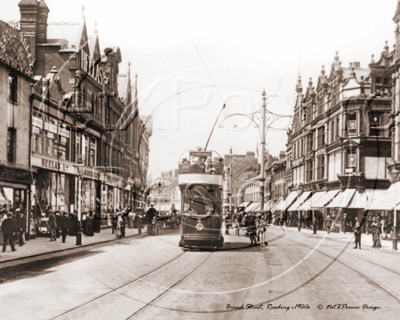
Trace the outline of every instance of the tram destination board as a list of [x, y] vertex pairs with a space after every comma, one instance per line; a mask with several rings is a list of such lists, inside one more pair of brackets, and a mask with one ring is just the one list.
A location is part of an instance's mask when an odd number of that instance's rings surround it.
[[195, 157], [211, 157], [212, 153], [212, 151], [190, 151], [190, 156]]

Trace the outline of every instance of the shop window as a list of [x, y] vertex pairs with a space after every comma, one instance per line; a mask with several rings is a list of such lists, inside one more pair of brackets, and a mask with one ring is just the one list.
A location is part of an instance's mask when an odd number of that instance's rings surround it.
[[68, 126], [60, 126], [59, 130], [58, 151], [58, 155], [59, 159], [66, 160], [70, 160], [70, 127]]
[[8, 128], [7, 135], [7, 160], [9, 164], [14, 164], [16, 160], [16, 130], [13, 128]]
[[9, 101], [10, 101], [16, 104], [18, 101], [18, 78], [16, 74], [14, 73], [10, 73], [8, 80], [9, 82]]

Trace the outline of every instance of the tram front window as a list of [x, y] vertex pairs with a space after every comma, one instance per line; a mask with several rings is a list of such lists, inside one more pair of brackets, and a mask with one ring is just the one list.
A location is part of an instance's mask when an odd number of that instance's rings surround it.
[[183, 195], [184, 205], [190, 208], [187, 212], [185, 209], [185, 215], [220, 215], [222, 206], [221, 203], [221, 190], [217, 187], [209, 185], [191, 185], [186, 187]]

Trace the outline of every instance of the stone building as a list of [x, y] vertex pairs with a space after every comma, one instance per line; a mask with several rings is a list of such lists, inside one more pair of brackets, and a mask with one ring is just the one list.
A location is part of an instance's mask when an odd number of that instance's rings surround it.
[[387, 65], [389, 56], [388, 47], [386, 46], [379, 61], [372, 60], [368, 68], [361, 68], [359, 61], [350, 63], [349, 67], [343, 67], [337, 53], [327, 76], [323, 67], [315, 88], [311, 79], [304, 93], [300, 77], [296, 88], [297, 96], [294, 108], [293, 124], [288, 133], [288, 154], [290, 154], [287, 165], [291, 172], [290, 192], [297, 192], [297, 200], [288, 210], [294, 219], [306, 224], [311, 222], [313, 215], [317, 217], [321, 226], [328, 213], [335, 218], [337, 224], [346, 212], [349, 229], [354, 224], [354, 217], [363, 219], [367, 205], [376, 200], [390, 185], [386, 164], [391, 156], [391, 139], [389, 133], [389, 117], [391, 109], [391, 98], [390, 75], [382, 66]]

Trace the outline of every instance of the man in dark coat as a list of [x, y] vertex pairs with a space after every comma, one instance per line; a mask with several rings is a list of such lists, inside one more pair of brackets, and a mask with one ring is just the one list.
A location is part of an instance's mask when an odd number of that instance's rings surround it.
[[329, 235], [330, 233], [330, 232], [332, 224], [332, 220], [329, 214], [327, 214], [325, 222], [325, 230], [326, 230]]
[[53, 210], [50, 210], [49, 213], [49, 219], [48, 223], [50, 230], [50, 241], [56, 241], [56, 232], [57, 224], [55, 215]]
[[60, 228], [61, 220], [62, 217], [59, 211], [56, 211], [55, 213], [56, 223], [57, 227], [56, 225], [56, 238], [59, 238], [60, 234], [60, 232], [61, 226]]
[[66, 238], [68, 230], [69, 224], [69, 219], [66, 212], [63, 212], [63, 216], [60, 216], [59, 228], [61, 229], [62, 239], [62, 243], [65, 243]]
[[359, 222], [357, 217], [355, 217], [355, 225], [353, 229], [354, 230], [355, 240], [355, 247], [352, 249], [357, 249], [357, 245], [361, 250], [361, 226]]
[[24, 244], [24, 237], [26, 225], [25, 213], [24, 215], [23, 211], [22, 213], [18, 207], [15, 212], [16, 214], [17, 219], [17, 223], [19, 242], [19, 246], [23, 246]]
[[12, 251], [16, 251], [13, 240], [13, 233], [18, 230], [17, 229], [13, 220], [12, 212], [7, 214], [7, 219], [6, 219], [2, 222], [1, 229], [3, 236], [3, 250], [1, 251], [5, 252], [6, 250], [7, 240], [9, 240]]
[[316, 215], [314, 214], [312, 223], [313, 227], [313, 234], [317, 234], [318, 220]]

